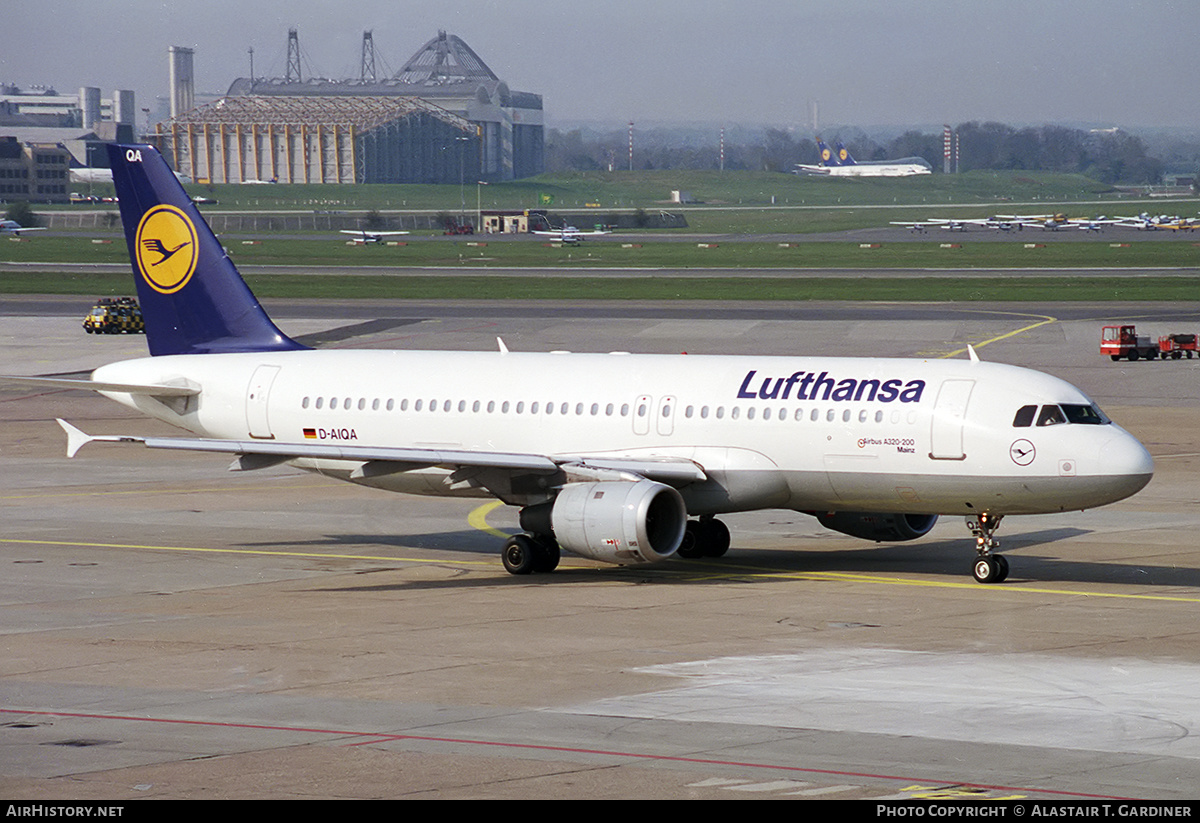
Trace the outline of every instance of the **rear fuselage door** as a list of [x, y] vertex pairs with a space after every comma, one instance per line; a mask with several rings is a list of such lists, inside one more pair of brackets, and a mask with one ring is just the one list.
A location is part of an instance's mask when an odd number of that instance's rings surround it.
[[274, 439], [268, 416], [268, 402], [272, 385], [281, 368], [273, 365], [262, 365], [256, 369], [250, 381], [247, 392], [246, 405], [247, 428], [250, 437], [258, 439]]

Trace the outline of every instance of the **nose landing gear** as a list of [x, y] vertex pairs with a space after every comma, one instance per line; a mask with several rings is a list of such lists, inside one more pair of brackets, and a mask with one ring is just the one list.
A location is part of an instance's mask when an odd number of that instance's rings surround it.
[[999, 547], [999, 540], [993, 536], [998, 528], [1003, 516], [982, 512], [976, 517], [966, 517], [966, 526], [975, 538], [978, 556], [973, 567], [973, 576], [980, 583], [1001, 583], [1008, 577], [1009, 567], [1007, 559], [1001, 555], [992, 552]]

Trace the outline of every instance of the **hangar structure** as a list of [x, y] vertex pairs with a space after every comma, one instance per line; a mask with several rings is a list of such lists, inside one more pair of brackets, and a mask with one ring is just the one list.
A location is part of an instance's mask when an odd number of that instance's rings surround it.
[[364, 32], [363, 75], [356, 80], [301, 79], [298, 38], [294, 29], [289, 32], [288, 75], [283, 78], [237, 78], [222, 99], [180, 113], [158, 126], [157, 141], [178, 172], [198, 181], [217, 183], [268, 181], [299, 183], [448, 183], [506, 180], [537, 174], [544, 170], [544, 142], [541, 95], [511, 91], [460, 38], [439, 31], [393, 77], [377, 80], [371, 32]]
[[475, 156], [476, 130], [470, 122], [417, 98], [365, 96], [231, 96], [186, 112], [159, 128], [159, 147], [170, 156], [174, 170], [198, 182], [225, 183], [268, 182], [291, 183], [445, 183], [460, 180], [460, 168]]

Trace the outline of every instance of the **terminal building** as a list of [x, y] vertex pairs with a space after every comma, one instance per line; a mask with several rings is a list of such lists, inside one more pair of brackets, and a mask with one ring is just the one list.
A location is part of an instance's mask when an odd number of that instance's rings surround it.
[[104, 144], [113, 140], [131, 142], [134, 138], [135, 103], [133, 91], [118, 90], [109, 98], [102, 98], [100, 88], [82, 87], [77, 95], [61, 94], [51, 88], [39, 87], [24, 89], [9, 85], [0, 85], [0, 202], [26, 201], [52, 203], [67, 203], [77, 170], [84, 167], [108, 164]]
[[[377, 78], [371, 32], [364, 32], [361, 77], [342, 81], [301, 77], [297, 33], [289, 31], [287, 76], [280, 78], [238, 77], [220, 100], [176, 113], [158, 127], [157, 141], [176, 171], [199, 182], [226, 183], [269, 181], [284, 183], [451, 183], [507, 180], [535, 175], [544, 170], [544, 137], [542, 99], [538, 94], [511, 90], [461, 38], [441, 32], [415, 53], [393, 77]], [[171, 50], [172, 101], [191, 99], [191, 50]]]
[[64, 203], [68, 201], [69, 172], [72, 155], [62, 144], [53, 142], [39, 143], [24, 142], [13, 136], [0, 136], [0, 202], [22, 201], [52, 203]]

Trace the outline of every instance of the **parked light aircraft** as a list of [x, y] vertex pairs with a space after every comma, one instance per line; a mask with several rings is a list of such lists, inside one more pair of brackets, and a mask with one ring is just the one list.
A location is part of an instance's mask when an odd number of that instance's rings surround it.
[[1007, 232], [1014, 230], [1021, 231], [1027, 228], [1037, 228], [1045, 230], [1075, 229], [1089, 231], [1099, 231], [1106, 225], [1122, 225], [1121, 220], [1130, 218], [1068, 218], [1064, 213], [1040, 215], [997, 215], [985, 218], [935, 218], [919, 221], [890, 221], [890, 225], [897, 225], [906, 227], [913, 231], [922, 232], [929, 228], [939, 228], [952, 231], [965, 231], [969, 228], [983, 228]]
[[[729, 532], [716, 515], [778, 507], [808, 513], [829, 529], [874, 541], [912, 540], [929, 532], [940, 514], [965, 516], [976, 543], [975, 579], [995, 583], [1007, 577], [1009, 562], [996, 552], [995, 530], [1004, 516], [1093, 508], [1133, 495], [1149, 481], [1154, 466], [1145, 448], [1074, 386], [1043, 373], [997, 363], [922, 359], [537, 353], [441, 351], [309, 350], [289, 339], [269, 320], [155, 148], [119, 144], [109, 149], [151, 357], [102, 366], [87, 381], [25, 377], [25, 384], [89, 389], [195, 435], [180, 437], [92, 436], [62, 420], [70, 457], [90, 441], [141, 443], [150, 448], [209, 451], [234, 455], [233, 470], [254, 470], [283, 463], [374, 488], [425, 495], [495, 497], [520, 509], [521, 533], [504, 543], [502, 562], [513, 574], [550, 571], [558, 564], [560, 547], [603, 562], [633, 564], [662, 561], [672, 555], [720, 557], [730, 545]], [[148, 249], [180, 249], [166, 260]]]
[[409, 231], [372, 231], [360, 229], [361, 230], [340, 230], [340, 233], [355, 236], [355, 242], [363, 244], [374, 243], [384, 243], [387, 237], [394, 236], [408, 235]]
[[1070, 218], [1061, 212], [1053, 214], [1021, 215], [998, 215], [992, 219], [1008, 221], [1020, 228], [1039, 228], [1043, 230], [1056, 231], [1064, 229], [1072, 229], [1088, 231], [1100, 231], [1105, 225], [1114, 225], [1119, 223], [1119, 218], [1109, 218], [1102, 216], [1095, 218]]
[[928, 220], [916, 221], [890, 221], [890, 225], [904, 226], [915, 232], [923, 232], [930, 228], [937, 228], [950, 231], [965, 231], [971, 226], [986, 227], [993, 227], [988, 219], [964, 219], [942, 218], [933, 218]]
[[565, 225], [559, 229], [535, 230], [532, 233], [538, 236], [551, 237], [567, 244], [577, 244], [587, 237], [601, 236], [611, 234], [611, 231], [603, 230], [583, 231], [573, 226]]
[[1200, 227], [1200, 221], [1193, 219], [1167, 215], [1159, 215], [1153, 216], [1145, 212], [1137, 216], [1128, 216], [1115, 218], [1117, 226], [1153, 231], [1157, 230], [1190, 231]]
[[841, 141], [837, 143], [836, 156], [819, 137], [818, 146], [820, 154], [820, 161], [818, 165], [797, 164], [797, 173], [854, 177], [894, 177], [932, 174], [932, 168], [924, 158], [912, 157], [886, 161], [855, 161]]
[[0, 219], [0, 234], [9, 234], [18, 235], [25, 232], [41, 231], [46, 229], [43, 227], [24, 227], [14, 220], [4, 219]]

